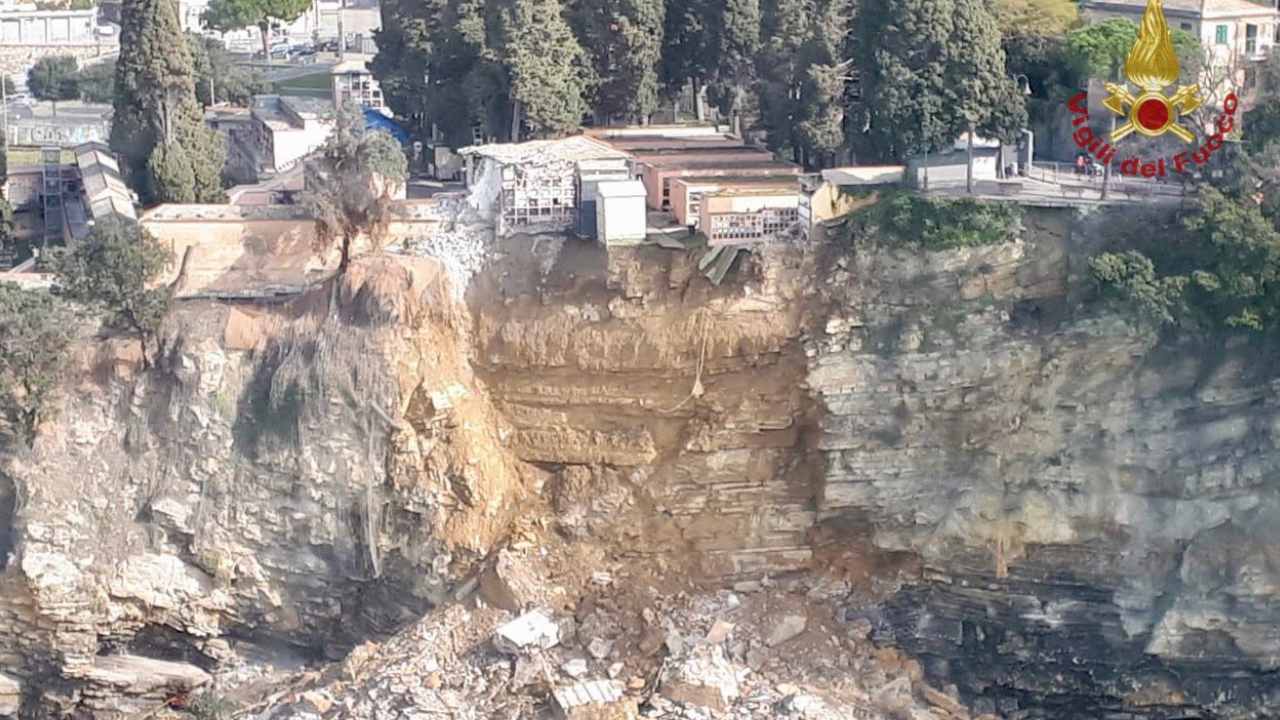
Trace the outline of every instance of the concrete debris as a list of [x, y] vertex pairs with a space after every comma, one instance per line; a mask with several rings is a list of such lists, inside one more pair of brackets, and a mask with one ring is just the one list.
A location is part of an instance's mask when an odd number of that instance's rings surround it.
[[622, 673], [624, 669], [624, 663], [620, 662], [615, 662], [608, 667], [608, 676], [612, 679], [618, 678]]
[[659, 690], [662, 696], [674, 702], [697, 706], [720, 712], [726, 711], [739, 696], [740, 692], [736, 668], [725, 657], [720, 645], [699, 645], [692, 650], [688, 656], [668, 668], [661, 681]]
[[736, 625], [718, 619], [707, 634], [705, 639], [707, 643], [716, 644], [724, 642], [733, 630]]
[[574, 658], [561, 665], [561, 670], [567, 675], [575, 679], [579, 679], [586, 676], [590, 670], [587, 661], [582, 658]]
[[603, 660], [609, 657], [613, 650], [614, 644], [613, 642], [600, 638], [594, 638], [588, 645], [588, 651], [591, 656], [598, 660]]
[[533, 610], [499, 627], [494, 637], [494, 645], [498, 650], [511, 654], [518, 654], [535, 649], [546, 649], [556, 646], [560, 640], [560, 627], [544, 610]]
[[21, 703], [21, 686], [18, 681], [4, 674], [0, 674], [0, 716], [16, 716]]
[[798, 636], [805, 631], [807, 624], [806, 617], [799, 615], [789, 615], [782, 618], [769, 633], [765, 643], [770, 647], [774, 647]]
[[522, 556], [507, 550], [503, 550], [498, 553], [494, 563], [484, 571], [480, 579], [479, 589], [482, 598], [492, 606], [517, 613], [540, 600], [542, 595], [540, 583]]
[[598, 571], [592, 573], [591, 578], [592, 584], [599, 587], [607, 587], [613, 584], [613, 577], [607, 572]]
[[301, 699], [313, 708], [317, 713], [324, 714], [333, 706], [333, 701], [327, 693], [319, 691], [309, 691], [302, 694]]
[[592, 680], [558, 688], [553, 693], [553, 704], [559, 718], [563, 720], [633, 720], [638, 717], [635, 701], [625, 696], [623, 686], [614, 680]]

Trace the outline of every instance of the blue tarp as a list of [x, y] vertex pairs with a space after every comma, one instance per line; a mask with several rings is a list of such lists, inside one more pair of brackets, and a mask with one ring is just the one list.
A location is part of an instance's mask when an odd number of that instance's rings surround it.
[[401, 144], [406, 145], [410, 142], [409, 134], [400, 126], [395, 122], [377, 110], [372, 108], [364, 108], [363, 112], [364, 114], [366, 129], [374, 129], [383, 131], [389, 133], [398, 140]]

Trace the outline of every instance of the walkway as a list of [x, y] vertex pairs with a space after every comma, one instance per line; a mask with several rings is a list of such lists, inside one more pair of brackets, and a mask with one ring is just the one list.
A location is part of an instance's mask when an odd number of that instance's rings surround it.
[[955, 182], [931, 183], [929, 190], [921, 193], [933, 197], [970, 197], [995, 201], [1011, 201], [1023, 205], [1038, 207], [1087, 207], [1103, 205], [1148, 204], [1180, 204], [1187, 193], [1182, 184], [1137, 178], [1112, 176], [1106, 199], [1102, 197], [1103, 178], [1082, 176], [1071, 173], [1054, 172], [1051, 163], [1049, 169], [1037, 164], [1032, 170], [1029, 177], [995, 181], [975, 181], [973, 195], [968, 192], [964, 181]]

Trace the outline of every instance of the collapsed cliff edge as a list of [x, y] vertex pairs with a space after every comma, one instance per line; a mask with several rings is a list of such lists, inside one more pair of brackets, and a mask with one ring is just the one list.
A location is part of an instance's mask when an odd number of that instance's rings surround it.
[[[184, 301], [167, 321], [158, 369], [143, 374], [127, 340], [84, 338], [57, 412], [29, 451], [10, 451], [0, 469], [0, 696], [19, 717], [181, 717], [198, 697], [225, 697], [230, 718], [532, 717], [573, 704], [567, 686], [600, 680], [651, 716], [1129, 718], [1246, 718], [1279, 714], [1276, 506], [1280, 387], [1266, 347], [1162, 341], [1091, 300], [1084, 260], [1108, 241], [1103, 220], [1063, 210], [1029, 212], [1012, 242], [929, 253], [858, 236], [755, 252], [718, 288], [697, 272], [698, 255], [650, 247], [609, 249], [555, 236], [519, 236], [498, 242], [463, 293], [434, 260], [388, 255], [361, 260], [340, 282], [341, 311], [331, 314], [325, 287], [279, 303]], [[557, 627], [555, 641], [523, 655], [493, 643], [495, 628], [536, 607]]]

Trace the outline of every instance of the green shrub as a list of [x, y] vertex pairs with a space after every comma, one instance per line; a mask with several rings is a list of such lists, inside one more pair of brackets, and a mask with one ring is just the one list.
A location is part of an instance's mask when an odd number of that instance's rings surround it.
[[234, 703], [222, 696], [206, 691], [195, 697], [187, 708], [187, 712], [197, 720], [231, 720], [236, 707]]
[[928, 198], [906, 191], [897, 191], [885, 194], [879, 202], [855, 214], [851, 227], [855, 232], [877, 235], [889, 244], [916, 247], [933, 251], [998, 244], [1014, 239], [1021, 229], [1022, 209], [1014, 203], [977, 201], [969, 198], [948, 199]]
[[1149, 235], [1160, 238], [1159, 243], [1146, 243], [1144, 252], [1105, 253], [1090, 259], [1091, 274], [1105, 296], [1120, 299], [1141, 316], [1161, 324], [1206, 331], [1215, 329], [1269, 331], [1280, 325], [1280, 230], [1257, 201], [1232, 197], [1210, 187], [1202, 187], [1193, 210], [1183, 217], [1180, 225]]

